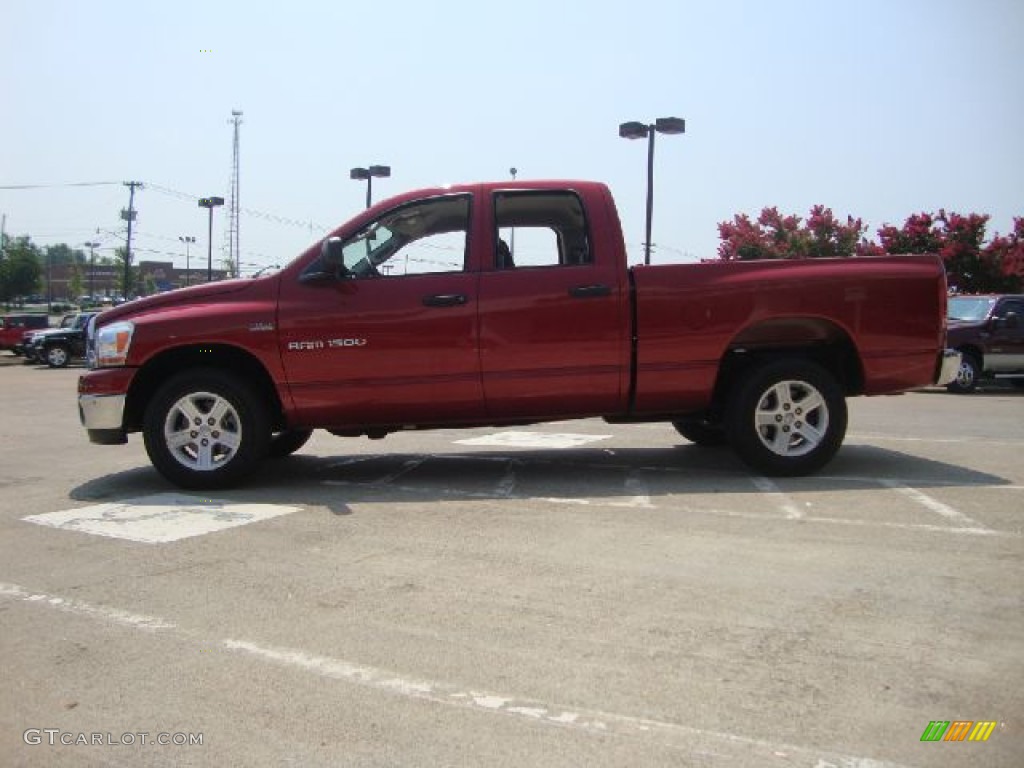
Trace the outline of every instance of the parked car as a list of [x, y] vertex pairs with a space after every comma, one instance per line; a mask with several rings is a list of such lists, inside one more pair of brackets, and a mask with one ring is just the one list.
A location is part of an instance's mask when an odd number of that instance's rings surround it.
[[35, 334], [26, 350], [26, 358], [45, 363], [52, 368], [66, 367], [73, 358], [84, 358], [86, 353], [86, 335], [88, 322], [96, 314], [95, 312], [73, 314], [69, 323], [63, 327]]
[[44, 314], [10, 314], [0, 318], [0, 350], [10, 350], [19, 353], [20, 344], [26, 331], [48, 328], [49, 317]]
[[15, 354], [19, 354], [24, 356], [24, 363], [29, 364], [45, 361], [35, 359], [35, 347], [34, 343], [35, 337], [40, 334], [47, 333], [52, 330], [68, 328], [73, 322], [76, 316], [75, 314], [68, 314], [63, 317], [55, 329], [46, 328], [29, 330], [23, 334], [21, 342], [15, 348]]
[[976, 295], [951, 297], [948, 303], [948, 345], [961, 352], [961, 364], [957, 376], [946, 388], [956, 393], [969, 393], [975, 390], [980, 379], [999, 376], [1010, 378], [1014, 386], [1024, 387], [1024, 295]]

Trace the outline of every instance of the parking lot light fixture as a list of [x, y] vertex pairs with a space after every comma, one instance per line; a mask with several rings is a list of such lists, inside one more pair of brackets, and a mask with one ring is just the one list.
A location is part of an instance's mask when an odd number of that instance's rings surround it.
[[185, 244], [186, 252], [186, 274], [185, 279], [187, 288], [190, 284], [190, 245], [196, 243], [196, 238], [193, 236], [179, 236], [178, 240]]
[[95, 257], [94, 252], [96, 248], [100, 247], [101, 243], [93, 241], [90, 241], [83, 244], [88, 248], [90, 253], [89, 270], [89, 290], [90, 302], [95, 301]]
[[386, 178], [391, 176], [391, 166], [379, 165], [371, 165], [367, 167], [358, 167], [350, 169], [350, 178], [354, 180], [366, 180], [367, 184], [366, 195], [366, 208], [370, 207], [372, 203], [372, 180], [374, 177], [381, 178]]
[[628, 139], [648, 138], [647, 181], [645, 240], [644, 246], [646, 265], [650, 265], [651, 238], [653, 211], [653, 178], [655, 133], [662, 133], [668, 135], [681, 134], [685, 132], [685, 119], [673, 117], [662, 117], [651, 124], [635, 121], [622, 123], [619, 127], [619, 136]]
[[201, 198], [198, 202], [199, 207], [207, 208], [209, 213], [208, 236], [208, 265], [207, 282], [212, 282], [212, 231], [213, 211], [215, 207], [222, 206], [225, 202], [223, 197], [215, 197]]

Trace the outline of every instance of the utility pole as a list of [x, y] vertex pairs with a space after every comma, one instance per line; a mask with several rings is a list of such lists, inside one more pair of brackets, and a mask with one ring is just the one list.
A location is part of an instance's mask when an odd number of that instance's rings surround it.
[[136, 214], [134, 207], [134, 196], [136, 188], [143, 188], [142, 182], [132, 181], [123, 183], [130, 188], [129, 209], [121, 211], [121, 218], [127, 221], [127, 229], [126, 250], [124, 264], [123, 291], [125, 300], [130, 298], [130, 294], [132, 290], [131, 279], [131, 266], [132, 258], [131, 249], [132, 227]]

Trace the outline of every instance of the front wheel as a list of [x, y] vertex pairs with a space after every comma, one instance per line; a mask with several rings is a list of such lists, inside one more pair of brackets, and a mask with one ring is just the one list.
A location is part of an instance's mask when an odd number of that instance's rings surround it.
[[52, 368], [62, 368], [67, 366], [70, 360], [70, 351], [64, 344], [54, 344], [46, 349], [44, 354], [47, 365]]
[[264, 404], [243, 381], [225, 371], [208, 369], [182, 373], [168, 381], [154, 396], [145, 412], [143, 428], [145, 447], [152, 463], [163, 476], [174, 484], [186, 489], [219, 489], [235, 484], [252, 471], [267, 452], [270, 433]]
[[753, 468], [770, 475], [797, 476], [813, 473], [829, 462], [838, 450], [844, 438], [847, 424], [847, 410], [844, 394], [833, 376], [821, 367], [808, 361], [793, 359], [772, 363], [754, 371], [750, 378], [735, 391], [731, 401], [726, 424], [730, 443], [742, 459]]

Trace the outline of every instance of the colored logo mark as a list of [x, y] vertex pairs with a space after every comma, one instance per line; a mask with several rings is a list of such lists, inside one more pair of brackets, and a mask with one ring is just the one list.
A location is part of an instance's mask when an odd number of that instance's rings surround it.
[[934, 742], [939, 741], [987, 741], [992, 733], [997, 723], [996, 721], [930, 721], [921, 737], [920, 741]]

